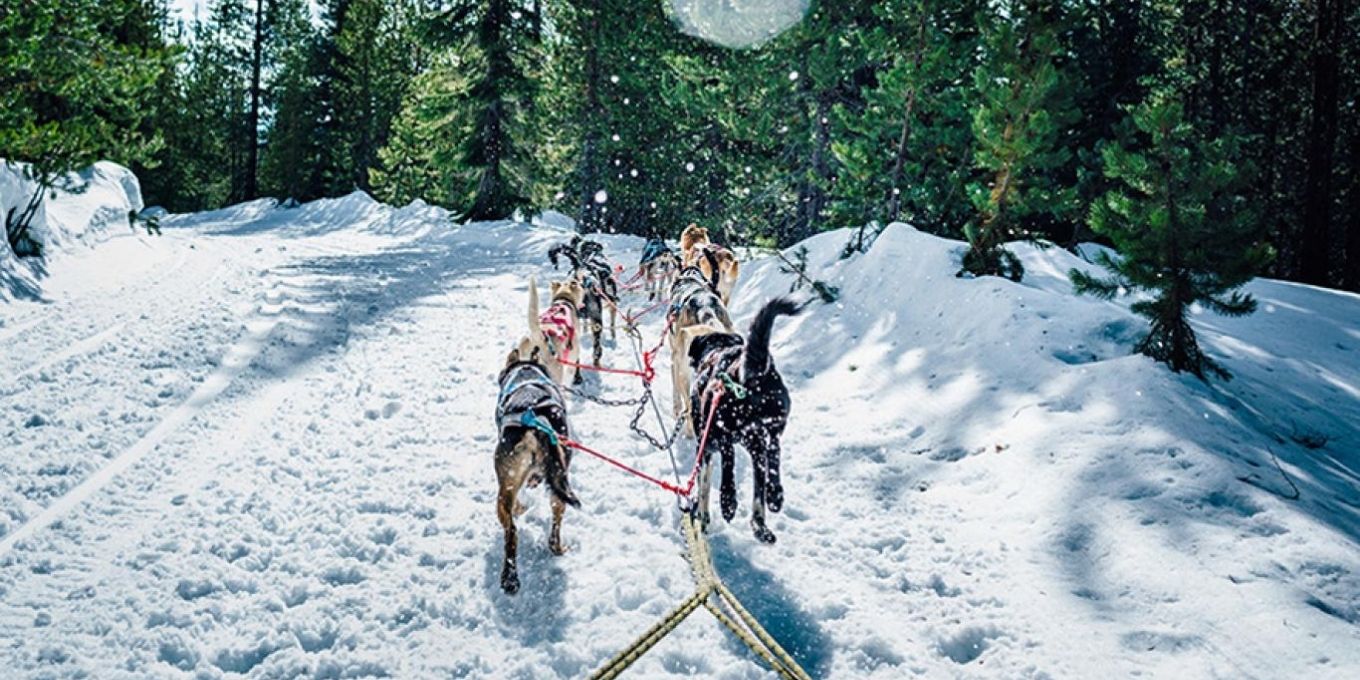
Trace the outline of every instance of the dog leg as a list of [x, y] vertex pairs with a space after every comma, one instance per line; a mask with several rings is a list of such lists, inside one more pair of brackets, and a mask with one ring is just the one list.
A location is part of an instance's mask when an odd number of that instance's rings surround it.
[[514, 594], [518, 591], [520, 584], [517, 572], [517, 531], [514, 522], [513, 511], [516, 504], [517, 489], [502, 485], [497, 504], [497, 514], [504, 531], [504, 558], [501, 576], [501, 585], [504, 591], [509, 594]]
[[763, 503], [757, 503], [753, 509], [751, 520], [751, 524], [754, 536], [760, 541], [767, 544], [772, 544], [776, 542], [776, 537], [770, 529], [766, 526], [765, 519], [765, 507]]
[[685, 422], [684, 428], [687, 435], [692, 438], [694, 434], [694, 426], [689, 420], [689, 378], [686, 365], [685, 342], [672, 342], [672, 358], [671, 363], [672, 381], [674, 393], [673, 404], [673, 415], [677, 418], [683, 418]]
[[754, 534], [759, 541], [766, 543], [775, 543], [775, 536], [766, 525], [765, 520], [768, 462], [767, 453], [758, 443], [748, 442], [746, 446], [751, 454], [753, 477], [753, 507], [751, 519], [751, 524]]
[[549, 547], [551, 552], [555, 555], [560, 556], [566, 553], [567, 549], [561, 539], [561, 524], [566, 504], [550, 491], [552, 515], [552, 522], [549, 541]]
[[724, 438], [718, 438], [715, 442], [712, 438], [707, 445], [712, 449], [716, 445], [722, 460], [722, 470], [720, 486], [720, 509], [725, 520], [730, 522], [734, 516], [738, 505], [737, 500], [735, 482], [735, 458], [731, 442]]
[[781, 511], [784, 500], [784, 493], [781, 477], [781, 446], [778, 435], [769, 435], [766, 440], [765, 453], [766, 474], [765, 499], [769, 510], [777, 513]]
[[704, 462], [701, 468], [699, 482], [699, 517], [703, 530], [707, 531], [711, 517], [709, 509], [710, 503], [713, 462], [710, 455]]
[[611, 341], [616, 341], [617, 305], [610, 305], [610, 337]]
[[598, 322], [592, 321], [591, 328], [594, 340], [593, 353], [593, 364], [598, 367], [601, 363], [603, 347], [602, 343], [603, 331], [603, 326], [602, 322]]

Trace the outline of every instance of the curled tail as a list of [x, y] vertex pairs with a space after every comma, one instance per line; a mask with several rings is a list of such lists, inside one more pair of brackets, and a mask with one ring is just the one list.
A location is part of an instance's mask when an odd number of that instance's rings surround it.
[[745, 357], [743, 368], [743, 376], [761, 375], [769, 368], [769, 345], [773, 323], [779, 315], [795, 315], [801, 311], [802, 306], [785, 297], [781, 297], [770, 301], [758, 311], [751, 325], [746, 344]]
[[559, 265], [559, 257], [565, 257], [569, 262], [573, 270], [581, 268], [581, 260], [575, 246], [575, 241], [569, 244], [565, 243], [552, 247], [548, 252], [548, 257], [556, 270]]
[[717, 292], [720, 279], [720, 267], [713, 248], [706, 246], [703, 250], [702, 255], [709, 264], [711, 273], [708, 286], [713, 290]]
[[541, 324], [539, 310], [539, 301], [536, 286], [536, 278], [531, 276], [528, 285], [529, 294], [528, 317], [528, 328], [530, 335], [530, 339], [535, 342], [539, 342], [542, 336]]

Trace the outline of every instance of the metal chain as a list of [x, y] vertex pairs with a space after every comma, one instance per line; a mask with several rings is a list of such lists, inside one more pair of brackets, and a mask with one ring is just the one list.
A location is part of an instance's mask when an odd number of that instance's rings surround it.
[[645, 412], [646, 404], [652, 397], [652, 390], [648, 388], [639, 401], [637, 409], [629, 425], [631, 430], [646, 440], [655, 448], [659, 450], [669, 450], [677, 438], [683, 426], [683, 418], [677, 418], [675, 425], [669, 435], [663, 440], [658, 440], [640, 426], [639, 422]]

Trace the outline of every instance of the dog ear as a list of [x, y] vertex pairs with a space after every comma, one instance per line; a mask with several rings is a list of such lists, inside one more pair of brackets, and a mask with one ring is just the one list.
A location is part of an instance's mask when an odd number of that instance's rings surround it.
[[529, 360], [535, 362], [539, 361], [540, 350], [541, 352], [541, 347], [535, 344], [530, 351], [530, 355]]
[[513, 348], [509, 353], [506, 360], [506, 364], [507, 366], [516, 362], [519, 361], [520, 356], [518, 348]]

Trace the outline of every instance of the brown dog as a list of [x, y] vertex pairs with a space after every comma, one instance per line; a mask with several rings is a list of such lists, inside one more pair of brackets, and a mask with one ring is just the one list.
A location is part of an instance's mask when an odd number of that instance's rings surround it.
[[711, 285], [711, 280], [706, 278], [697, 268], [691, 267], [681, 271], [671, 289], [672, 311], [671, 364], [674, 395], [673, 406], [675, 417], [684, 419], [687, 433], [693, 437], [694, 431], [688, 416], [690, 409], [690, 381], [691, 371], [688, 360], [690, 345], [695, 338], [712, 333], [733, 333], [733, 325], [725, 307]]
[[550, 283], [550, 306], [540, 314], [538, 310], [538, 299], [535, 283], [532, 277], [529, 284], [530, 296], [529, 320], [530, 338], [541, 339], [543, 348], [542, 361], [559, 385], [570, 386], [579, 380], [578, 369], [574, 366], [563, 363], [564, 360], [579, 364], [581, 343], [578, 331], [580, 319], [580, 310], [585, 294], [583, 287], [574, 279]]
[[673, 284], [679, 267], [675, 255], [668, 250], [650, 260], [642, 266], [649, 301], [665, 295]]
[[716, 289], [724, 304], [730, 304], [730, 298], [739, 274], [740, 266], [735, 254], [730, 250], [710, 242], [706, 228], [690, 223], [681, 234], [680, 243], [682, 253], [681, 264], [685, 267], [698, 267], [707, 279], [713, 280], [716, 272]]
[[546, 479], [551, 502], [552, 517], [548, 548], [555, 555], [562, 555], [567, 551], [561, 540], [561, 523], [566, 505], [579, 506], [579, 501], [570, 489], [567, 473], [570, 462], [570, 450], [561, 444], [558, 435], [567, 436], [566, 404], [559, 386], [543, 362], [542, 348], [532, 336], [521, 341], [520, 346], [510, 352], [499, 380], [501, 390], [496, 409], [496, 418], [499, 435], [494, 461], [498, 484], [497, 515], [504, 532], [504, 555], [501, 577], [502, 588], [506, 593], [515, 594], [520, 586], [517, 568], [517, 531], [514, 518], [525, 510], [517, 498], [524, 486], [535, 487]]

